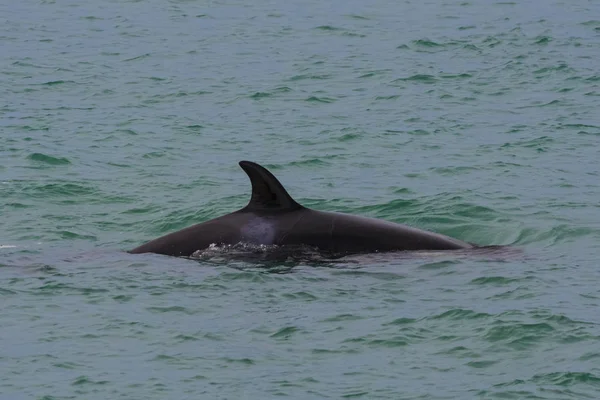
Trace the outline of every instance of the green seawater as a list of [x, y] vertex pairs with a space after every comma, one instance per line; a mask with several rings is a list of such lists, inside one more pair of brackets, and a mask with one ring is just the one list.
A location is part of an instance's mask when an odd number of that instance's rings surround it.
[[[554, 1], [331, 1], [253, 2], [176, 0], [40, 1], [0, 1], [0, 399], [15, 399], [598, 399], [600, 390], [600, 2], [594, 0]], [[266, 165], [298, 201], [310, 207], [388, 219], [485, 245], [508, 245], [512, 252], [477, 255], [437, 254], [363, 257], [329, 263], [298, 262], [277, 265], [223, 260], [196, 261], [153, 255], [130, 255], [125, 252], [149, 239], [239, 209], [249, 198], [249, 181], [236, 162], [245, 159]]]

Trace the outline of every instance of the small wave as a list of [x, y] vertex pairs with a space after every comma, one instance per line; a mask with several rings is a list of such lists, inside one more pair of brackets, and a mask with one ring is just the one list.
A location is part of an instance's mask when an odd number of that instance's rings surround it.
[[581, 384], [585, 384], [598, 387], [600, 386], [600, 378], [599, 376], [589, 372], [574, 372], [568, 371], [566, 372], [554, 372], [537, 374], [528, 380], [517, 379], [513, 381], [494, 385], [496, 388], [518, 386], [528, 383], [534, 383], [540, 385], [555, 385], [561, 387], [569, 387]]
[[306, 159], [298, 161], [291, 162], [286, 165], [295, 166], [309, 166], [313, 167], [318, 166], [328, 166], [332, 164], [320, 158], [313, 158], [309, 159]]
[[71, 163], [67, 158], [50, 156], [42, 153], [33, 153], [26, 157], [30, 160], [51, 165], [66, 165]]
[[563, 224], [549, 228], [541, 229], [524, 228], [519, 231], [518, 235], [514, 241], [515, 244], [524, 245], [535, 243], [548, 246], [571, 242], [579, 238], [590, 236], [596, 238], [600, 237], [600, 230], [587, 227], [579, 227]]
[[417, 46], [428, 47], [437, 47], [442, 46], [442, 45], [430, 40], [426, 39], [421, 39], [417, 40], [414, 40], [412, 43]]
[[41, 84], [41, 85], [52, 86], [65, 84], [70, 83], [76, 83], [73, 81], [58, 80], [54, 81], [50, 81], [42, 83]]
[[147, 310], [153, 313], [170, 313], [174, 312], [178, 313], [182, 313], [190, 315], [194, 314], [194, 312], [185, 307], [179, 306], [167, 306], [165, 307], [148, 307]]
[[427, 74], [418, 74], [403, 78], [399, 78], [393, 81], [392, 82], [392, 83], [403, 82], [416, 82], [425, 83], [429, 84], [437, 82], [437, 78], [431, 75]]
[[272, 93], [266, 92], [256, 92], [250, 96], [248, 96], [252, 99], [258, 100], [259, 99], [270, 97], [272, 96]]
[[466, 309], [453, 309], [444, 312], [440, 314], [429, 317], [427, 319], [445, 319], [456, 320], [475, 319], [488, 318], [493, 316], [486, 313], [482, 313], [476, 312], [472, 310]]
[[311, 96], [307, 98], [306, 97], [305, 101], [315, 103], [331, 103], [336, 101], [336, 99], [327, 97], [323, 97]]
[[321, 80], [330, 79], [332, 75], [323, 74], [319, 75], [307, 74], [301, 74], [299, 75], [295, 75], [288, 79], [290, 81], [295, 82], [293, 81], [308, 80]]
[[316, 30], [331, 31], [340, 31], [344, 29], [340, 28], [339, 28], [327, 25], [323, 25], [315, 28]]
[[517, 350], [531, 349], [543, 342], [545, 338], [551, 335], [555, 332], [555, 328], [547, 323], [505, 323], [501, 325], [493, 327], [485, 334], [484, 339], [492, 343], [499, 342]]

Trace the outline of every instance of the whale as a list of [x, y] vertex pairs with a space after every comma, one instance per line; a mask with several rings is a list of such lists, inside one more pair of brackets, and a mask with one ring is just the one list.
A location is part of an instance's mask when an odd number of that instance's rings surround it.
[[133, 254], [150, 253], [182, 257], [189, 257], [212, 246], [244, 244], [272, 246], [307, 246], [325, 254], [346, 255], [362, 253], [433, 250], [454, 250], [476, 248], [474, 244], [440, 234], [385, 220], [338, 212], [320, 211], [303, 206], [293, 199], [275, 176], [263, 166], [250, 161], [240, 161], [239, 164], [248, 176], [251, 184], [251, 195], [248, 204], [239, 210], [183, 229], [152, 240], [128, 251]]

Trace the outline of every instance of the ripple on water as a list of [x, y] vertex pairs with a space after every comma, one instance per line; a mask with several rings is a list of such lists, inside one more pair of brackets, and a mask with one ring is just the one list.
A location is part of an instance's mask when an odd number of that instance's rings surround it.
[[40, 153], [31, 153], [27, 158], [32, 161], [42, 164], [47, 165], [51, 165], [55, 166], [60, 165], [67, 165], [72, 164], [70, 160], [64, 157], [60, 157], [52, 156], [46, 154]]

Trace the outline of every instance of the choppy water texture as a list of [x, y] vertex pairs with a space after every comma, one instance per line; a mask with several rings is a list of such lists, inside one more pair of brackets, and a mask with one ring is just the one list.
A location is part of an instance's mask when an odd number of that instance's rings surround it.
[[[331, 2], [67, 1], [4, 1], [0, 6], [0, 216], [0, 398], [5, 399], [239, 399], [291, 398], [440, 399], [576, 399], [600, 397], [600, 177], [600, 2], [594, 1], [535, 2], [335, 1]], [[192, 261], [153, 255], [128, 255], [122, 251], [170, 231], [235, 210], [248, 200], [248, 179], [236, 163], [243, 158], [266, 164], [300, 202], [311, 207], [381, 217], [486, 245], [510, 245], [523, 251], [507, 257], [430, 254], [396, 257], [365, 257], [333, 263], [271, 264], [221, 260]]]

